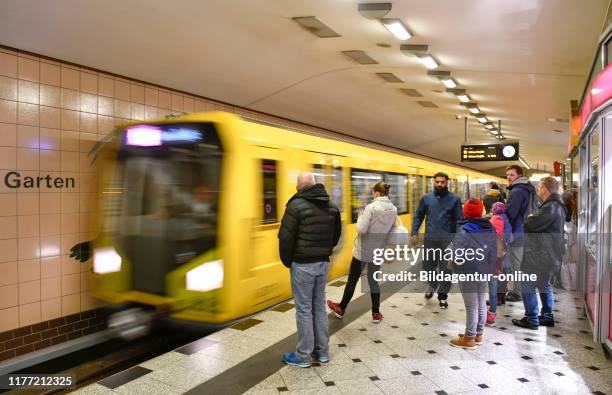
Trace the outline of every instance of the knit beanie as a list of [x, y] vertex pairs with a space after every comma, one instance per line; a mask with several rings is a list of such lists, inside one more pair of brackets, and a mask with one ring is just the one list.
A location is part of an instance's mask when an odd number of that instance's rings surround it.
[[491, 214], [493, 215], [497, 215], [505, 213], [506, 209], [506, 207], [504, 203], [500, 202], [494, 202], [491, 208]]
[[484, 208], [483, 201], [475, 197], [471, 197], [464, 203], [463, 210], [464, 216], [467, 218], [478, 218], [482, 217]]

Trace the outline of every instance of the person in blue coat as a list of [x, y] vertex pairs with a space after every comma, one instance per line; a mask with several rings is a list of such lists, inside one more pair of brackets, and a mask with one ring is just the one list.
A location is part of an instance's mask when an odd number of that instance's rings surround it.
[[[426, 218], [426, 228], [424, 242], [425, 254], [423, 260], [423, 270], [431, 272], [441, 271], [450, 273], [447, 267], [447, 262], [442, 259], [446, 248], [452, 240], [457, 226], [457, 222], [462, 219], [461, 201], [456, 195], [448, 190], [448, 175], [442, 172], [434, 174], [434, 191], [422, 197], [415, 215], [412, 230], [412, 246], [415, 241], [422, 223]], [[440, 308], [444, 309], [448, 307], [447, 299], [452, 283], [448, 281], [438, 282], [433, 280], [428, 282], [429, 287], [424, 297], [429, 300], [437, 289]]]

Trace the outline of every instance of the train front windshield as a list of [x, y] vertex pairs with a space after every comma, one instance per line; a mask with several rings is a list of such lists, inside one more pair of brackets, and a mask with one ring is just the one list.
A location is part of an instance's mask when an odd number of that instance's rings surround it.
[[133, 289], [161, 295], [165, 293], [165, 273], [216, 247], [219, 190], [222, 149], [213, 124], [165, 124], [160, 125], [141, 125], [127, 128], [122, 135], [122, 142], [112, 179], [112, 186], [105, 188], [107, 230], [111, 237], [132, 264]]

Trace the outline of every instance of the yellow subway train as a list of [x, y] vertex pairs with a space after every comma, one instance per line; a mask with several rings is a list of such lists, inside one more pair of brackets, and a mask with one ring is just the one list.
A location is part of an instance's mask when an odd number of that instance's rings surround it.
[[116, 130], [92, 155], [96, 156], [99, 203], [99, 235], [92, 244], [93, 256], [90, 290], [95, 298], [113, 306], [140, 306], [153, 315], [165, 315], [174, 319], [214, 324], [223, 324], [267, 308], [291, 297], [289, 273], [279, 260], [277, 234], [286, 202], [295, 192], [296, 176], [302, 171], [312, 171], [319, 182], [323, 183], [332, 199], [342, 212], [343, 235], [333, 257], [329, 278], [336, 278], [348, 272], [358, 210], [369, 201], [372, 186], [380, 179], [392, 185], [391, 196], [406, 227], [411, 226], [413, 213], [422, 194], [432, 190], [432, 175], [439, 170], [450, 175], [450, 189], [464, 199], [469, 194], [483, 194], [486, 183], [494, 177], [463, 168], [285, 129], [221, 112], [191, 114], [156, 122], [131, 124]]

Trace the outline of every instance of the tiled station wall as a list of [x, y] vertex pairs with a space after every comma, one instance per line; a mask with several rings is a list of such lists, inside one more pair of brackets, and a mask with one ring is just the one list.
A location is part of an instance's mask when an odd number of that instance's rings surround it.
[[[70, 246], [97, 235], [92, 223], [97, 209], [95, 182], [87, 154], [94, 143], [112, 130], [114, 125], [131, 120], [155, 120], [169, 114], [179, 114], [197, 111], [222, 110], [291, 126], [298, 124], [198, 97], [53, 60], [0, 46], [0, 354], [23, 347], [17, 354], [32, 351], [28, 344], [47, 345], [42, 333], [64, 340], [63, 334], [53, 332], [54, 325], [74, 337], [86, 334], [85, 328], [99, 328], [100, 322], [91, 319], [97, 314], [88, 312], [98, 307], [88, 293], [87, 273], [92, 262], [81, 263], [69, 257]], [[74, 187], [49, 188], [43, 179], [40, 187], [26, 188], [24, 178], [49, 176], [75, 179]], [[8, 188], [4, 179], [9, 172], [18, 172], [23, 184], [18, 188]], [[13, 186], [16, 178], [13, 174], [8, 181]]]

